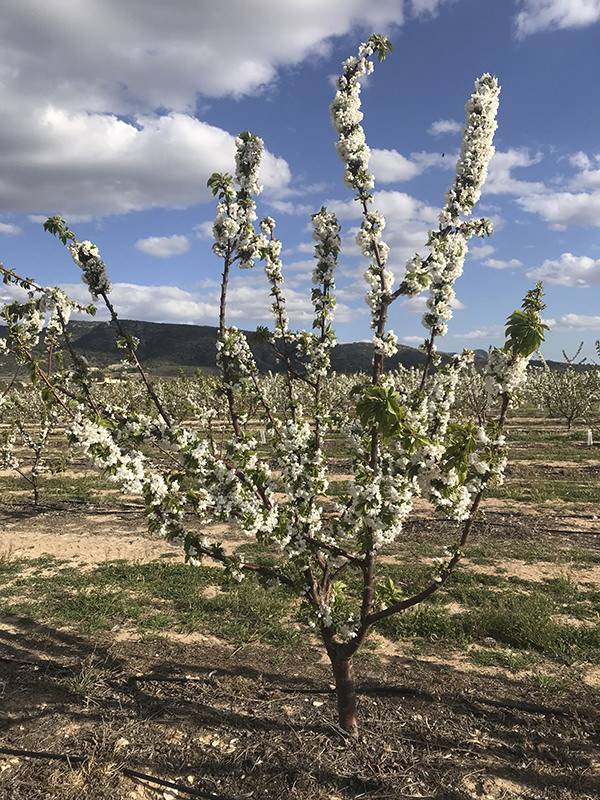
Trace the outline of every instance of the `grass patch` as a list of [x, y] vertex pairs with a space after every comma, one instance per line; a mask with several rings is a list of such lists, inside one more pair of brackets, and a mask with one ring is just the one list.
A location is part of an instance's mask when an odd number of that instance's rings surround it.
[[509, 648], [495, 648], [489, 649], [473, 650], [469, 652], [468, 657], [469, 661], [474, 664], [480, 666], [494, 666], [502, 668], [514, 673], [527, 669], [538, 662], [537, 656], [529, 652], [517, 652]]
[[[380, 627], [381, 632], [391, 638], [417, 638], [431, 641], [440, 640], [462, 646], [471, 643], [480, 643], [489, 638], [497, 642], [504, 656], [494, 650], [494, 655], [473, 656], [480, 659], [489, 659], [484, 663], [500, 666], [508, 650], [540, 653], [568, 664], [580, 659], [600, 664], [600, 622], [597, 617], [600, 593], [594, 585], [589, 588], [580, 587], [567, 575], [543, 579], [539, 582], [511, 576], [464, 571], [453, 574], [446, 584], [446, 589], [420, 605], [384, 620]], [[411, 574], [396, 569], [394, 583], [408, 596], [414, 594], [420, 569]], [[456, 613], [449, 613], [448, 604], [458, 604], [460, 610]], [[518, 660], [511, 666], [505, 663], [506, 669], [523, 669]], [[592, 624], [559, 621], [562, 616]], [[407, 583], [401, 582], [401, 575], [410, 576]]]
[[[240, 584], [231, 585], [221, 569], [214, 567], [194, 567], [157, 561], [137, 565], [114, 560], [86, 573], [70, 567], [60, 569], [49, 575], [34, 574], [13, 579], [0, 596], [0, 612], [17, 613], [38, 622], [72, 626], [82, 632], [110, 629], [124, 625], [132, 625], [141, 636], [170, 630], [209, 633], [239, 645], [252, 641], [276, 644], [287, 644], [296, 641], [298, 633], [282, 620], [291, 613], [291, 599], [280, 594], [270, 594], [250, 577]], [[29, 599], [10, 602], [15, 596]]]
[[549, 501], [560, 501], [572, 503], [600, 503], [600, 485], [592, 480], [586, 481], [552, 480], [548, 479], [542, 480], [538, 479], [533, 483], [520, 483], [511, 478], [503, 486], [491, 488], [487, 493], [488, 497], [536, 503], [540, 504]]

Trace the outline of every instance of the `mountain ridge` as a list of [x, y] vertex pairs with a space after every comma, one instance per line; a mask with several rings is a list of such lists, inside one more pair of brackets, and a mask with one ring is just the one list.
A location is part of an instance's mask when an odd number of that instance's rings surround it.
[[[217, 327], [170, 323], [162, 323], [133, 320], [122, 320], [121, 325], [124, 330], [139, 340], [137, 355], [141, 363], [151, 372], [164, 375], [175, 374], [180, 370], [191, 372], [197, 370], [216, 371], [216, 347], [218, 331]], [[115, 325], [109, 321], [78, 321], [70, 321], [67, 328], [75, 351], [86, 358], [92, 367], [101, 369], [122, 363], [124, 351], [117, 348]], [[373, 352], [372, 342], [337, 343], [331, 350], [331, 370], [342, 373], [370, 372]], [[279, 372], [283, 369], [270, 345], [252, 343], [252, 331], [243, 331], [249, 338], [251, 348], [260, 372]], [[407, 368], [422, 365], [425, 360], [425, 354], [416, 348], [400, 344], [397, 355], [385, 359], [385, 370], [395, 370], [401, 365]], [[477, 366], [482, 366], [487, 355], [486, 350], [474, 350]], [[443, 364], [450, 360], [452, 353], [440, 353]], [[0, 326], [0, 336], [6, 336], [6, 326]], [[555, 362], [548, 362], [553, 367], [565, 366]], [[6, 365], [8, 357], [4, 356], [0, 363]], [[40, 344], [37, 349], [39, 354], [42, 348]]]

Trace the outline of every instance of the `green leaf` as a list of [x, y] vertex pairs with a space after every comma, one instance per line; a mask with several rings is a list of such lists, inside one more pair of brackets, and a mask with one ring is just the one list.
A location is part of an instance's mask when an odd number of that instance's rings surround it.
[[545, 307], [541, 300], [544, 293], [541, 282], [536, 284], [534, 289], [527, 292], [522, 305], [523, 311], [515, 310], [508, 318], [506, 325], [506, 341], [504, 350], [526, 358], [537, 350], [545, 339], [544, 331], [550, 329], [541, 319], [540, 313]]
[[450, 423], [448, 430], [448, 436], [449, 444], [446, 448], [444, 458], [445, 466], [450, 469], [454, 468], [462, 481], [466, 480], [470, 461], [471, 454], [475, 452], [477, 439], [477, 428], [473, 423], [469, 422], [464, 425], [456, 423]]
[[264, 326], [257, 326], [256, 331], [252, 332], [248, 335], [248, 343], [256, 345], [266, 344], [270, 342], [272, 338], [272, 334], [268, 327]]
[[397, 391], [391, 386], [374, 385], [368, 387], [357, 404], [357, 415], [365, 428], [375, 427], [385, 438], [389, 438], [400, 433], [405, 413], [399, 402], [400, 397]]
[[505, 350], [519, 355], [523, 357], [527, 357], [537, 350], [541, 344], [545, 340], [544, 331], [549, 329], [547, 325], [542, 322], [538, 314], [534, 312], [524, 312], [516, 309], [509, 317], [506, 324], [506, 339]]
[[68, 240], [76, 241], [75, 235], [69, 228], [65, 220], [60, 215], [56, 215], [49, 218], [43, 223], [44, 230], [59, 238], [62, 243], [66, 245]]

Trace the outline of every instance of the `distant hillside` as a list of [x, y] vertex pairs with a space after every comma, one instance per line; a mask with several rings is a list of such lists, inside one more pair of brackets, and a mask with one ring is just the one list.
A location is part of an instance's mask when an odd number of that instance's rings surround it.
[[[122, 320], [123, 328], [139, 340], [137, 355], [146, 368], [153, 373], [166, 375], [175, 374], [181, 369], [189, 373], [198, 368], [207, 371], [216, 369], [216, 355], [217, 327]], [[119, 363], [123, 360], [123, 352], [116, 347], [114, 328], [110, 322], [84, 321], [71, 321], [68, 328], [75, 350], [87, 358], [91, 365], [100, 368]], [[370, 372], [373, 348], [370, 341], [336, 345], [332, 350], [331, 360], [333, 370], [342, 373]], [[393, 357], [386, 359], [386, 370], [396, 369], [400, 365], [408, 368], [424, 363], [425, 355], [416, 348], [400, 345], [398, 353]], [[265, 345], [252, 344], [251, 347], [260, 371], [278, 372], [281, 368], [271, 348]], [[487, 353], [482, 350], [476, 350], [476, 360], [483, 363]], [[0, 336], [6, 336], [6, 326], [0, 326]], [[9, 364], [5, 356], [0, 361], [0, 366]], [[443, 361], [451, 357], [443, 354]], [[559, 366], [550, 361], [551, 366]]]

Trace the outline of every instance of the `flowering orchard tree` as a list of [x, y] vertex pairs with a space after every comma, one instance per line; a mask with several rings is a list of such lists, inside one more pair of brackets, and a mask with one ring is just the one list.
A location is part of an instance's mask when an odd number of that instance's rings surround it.
[[574, 420], [581, 419], [586, 425], [596, 428], [600, 414], [600, 367], [587, 363], [585, 358], [577, 362], [583, 343], [582, 341], [574, 356], [569, 357], [563, 349], [563, 356], [566, 363], [564, 369], [551, 369], [542, 357], [543, 368], [533, 371], [531, 383], [527, 390], [528, 399], [540, 407], [546, 408], [551, 417], [562, 419], [570, 432]]
[[[205, 432], [203, 418], [195, 428], [173, 423], [149, 381], [146, 387], [157, 411], [150, 415], [100, 405], [86, 383], [84, 366], [76, 360], [67, 381], [49, 380], [48, 396], [66, 407], [70, 438], [125, 489], [143, 494], [151, 532], [183, 545], [188, 563], [198, 565], [205, 557], [221, 563], [235, 581], [254, 576], [269, 587], [292, 593], [300, 599], [308, 625], [317, 631], [333, 666], [340, 726], [354, 736], [358, 730], [353, 658], [377, 622], [421, 603], [441, 588], [458, 564], [487, 485], [501, 479], [506, 460], [503, 427], [509, 408], [517, 402], [529, 357], [543, 338], [541, 286], [528, 293], [522, 308], [508, 318], [506, 347], [490, 351], [485, 380], [486, 391], [500, 409], [498, 418], [483, 424], [450, 421], [450, 410], [458, 380], [473, 358], [469, 350], [441, 368], [435, 341], [447, 331], [456, 279], [461, 275], [469, 237], [490, 235], [490, 221], [469, 218], [481, 191], [491, 154], [499, 90], [496, 79], [487, 74], [478, 80], [467, 106], [462, 146], [453, 183], [447, 193], [437, 229], [429, 233], [427, 257], [413, 256], [399, 282], [386, 265], [389, 249], [383, 238], [385, 219], [373, 206], [369, 153], [361, 123], [360, 82], [392, 48], [387, 39], [374, 35], [345, 64], [330, 111], [346, 182], [363, 209], [357, 241], [369, 263], [366, 274], [374, 349], [372, 374], [355, 387], [352, 412], [332, 413], [327, 386], [334, 341], [335, 273], [340, 247], [340, 227], [333, 213], [323, 208], [312, 216], [315, 257], [312, 294], [314, 320], [311, 332], [291, 330], [286, 307], [280, 242], [275, 236], [275, 221], [267, 216], [257, 227], [256, 199], [263, 141], [246, 131], [236, 139], [235, 175], [213, 174], [207, 182], [217, 200], [213, 250], [223, 265], [217, 355], [231, 435], [219, 443]], [[283, 366], [283, 395], [273, 404], [242, 332], [227, 324], [227, 287], [232, 268], [249, 269], [262, 260], [270, 286], [274, 327], [260, 333], [275, 350]], [[417, 498], [425, 498], [448, 523], [448, 545], [432, 565], [429, 579], [415, 595], [385, 576], [380, 557], [385, 548], [404, 537], [403, 526]], [[419, 381], [405, 389], [395, 387], [384, 371], [384, 358], [397, 352], [397, 337], [387, 326], [388, 308], [401, 297], [413, 297], [426, 290], [430, 293], [424, 318], [426, 361]], [[45, 224], [66, 243], [94, 298], [102, 297], [119, 324], [108, 297], [111, 286], [96, 246], [78, 240], [58, 216]], [[24, 358], [21, 340], [44, 304], [63, 322], [68, 309], [61, 295], [40, 288], [28, 303], [13, 307], [5, 317], [16, 320], [5, 346]], [[233, 520], [242, 532], [276, 553], [271, 566], [246, 562], [243, 555], [211, 540], [211, 523]], [[351, 459], [350, 475], [341, 492], [330, 487], [326, 443], [333, 437], [342, 438]], [[239, 397], [255, 397], [253, 428]], [[120, 330], [120, 342], [135, 359], [135, 342]], [[161, 448], [162, 466], [147, 455], [150, 441]], [[264, 434], [264, 445], [253, 433], [257, 422]]]
[[30, 386], [23, 388], [12, 383], [0, 395], [0, 469], [8, 469], [14, 471], [31, 488], [34, 505], [38, 506], [40, 498], [40, 478], [45, 472], [57, 473], [66, 469], [66, 458], [50, 457], [48, 452], [51, 436], [60, 418], [59, 410], [52, 404], [48, 404], [36, 388]]

